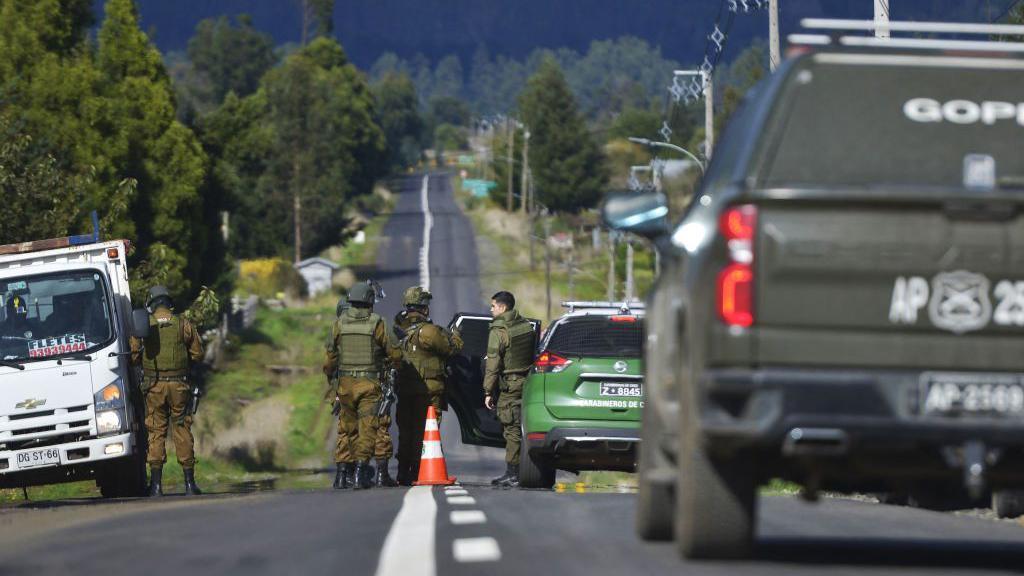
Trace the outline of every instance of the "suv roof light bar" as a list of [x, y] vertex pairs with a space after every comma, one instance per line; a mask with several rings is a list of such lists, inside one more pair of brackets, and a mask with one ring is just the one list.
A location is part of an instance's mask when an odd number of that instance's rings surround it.
[[579, 309], [617, 309], [624, 313], [633, 310], [641, 310], [645, 309], [645, 303], [637, 301], [633, 302], [591, 301], [566, 301], [561, 303], [562, 308], [567, 308], [569, 313], [574, 312]]
[[801, 20], [801, 26], [806, 29], [844, 31], [864, 31], [887, 30], [891, 32], [935, 33], [950, 34], [1005, 35], [1024, 35], [1024, 25], [942, 22], [908, 22], [904, 21], [876, 22], [872, 20], [831, 19], [815, 18], [806, 18]]

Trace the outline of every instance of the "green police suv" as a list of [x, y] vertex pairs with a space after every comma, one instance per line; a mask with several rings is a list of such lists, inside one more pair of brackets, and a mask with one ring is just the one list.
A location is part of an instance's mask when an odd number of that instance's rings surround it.
[[[633, 472], [636, 468], [640, 421], [644, 402], [642, 353], [645, 339], [643, 303], [570, 302], [563, 304], [568, 312], [552, 323], [540, 339], [533, 367], [524, 387], [522, 405], [523, 441], [520, 464], [520, 486], [530, 488], [550, 488], [554, 483], [556, 470], [615, 470]], [[483, 408], [483, 359], [490, 316], [459, 313], [450, 324], [461, 331], [466, 346], [449, 362], [448, 399], [458, 416], [463, 443], [498, 447], [504, 445], [501, 428], [493, 413]], [[539, 333], [539, 323], [533, 321]]]
[[615, 470], [633, 472], [636, 468], [639, 427], [643, 405], [643, 364], [644, 324], [642, 304], [598, 303], [565, 303], [568, 313], [551, 324], [543, 337], [533, 369], [526, 382], [522, 405], [523, 441], [520, 465], [520, 486], [530, 488], [549, 488], [554, 484], [556, 468], [576, 472], [583, 470]]

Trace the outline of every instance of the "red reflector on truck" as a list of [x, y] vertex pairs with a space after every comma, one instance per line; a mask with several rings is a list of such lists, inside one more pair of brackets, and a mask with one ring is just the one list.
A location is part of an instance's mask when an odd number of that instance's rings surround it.
[[749, 241], [753, 240], [756, 226], [757, 214], [757, 209], [755, 205], [749, 204], [732, 207], [726, 210], [721, 216], [720, 225], [722, 233], [727, 240], [745, 240]]
[[546, 433], [527, 433], [527, 439], [531, 441], [542, 441], [546, 438]]
[[746, 264], [735, 263], [728, 266], [720, 272], [717, 284], [717, 308], [720, 316], [725, 323], [731, 326], [749, 327], [754, 323], [753, 304], [753, 283], [754, 275], [751, 267]]

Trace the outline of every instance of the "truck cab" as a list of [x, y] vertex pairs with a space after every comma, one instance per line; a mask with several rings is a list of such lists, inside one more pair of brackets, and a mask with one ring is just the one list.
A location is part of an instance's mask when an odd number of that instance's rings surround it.
[[0, 487], [6, 488], [95, 479], [104, 497], [141, 496], [145, 483], [145, 443], [143, 429], [143, 400], [129, 363], [132, 310], [126, 261], [128, 241], [99, 242], [91, 235], [0, 246]]

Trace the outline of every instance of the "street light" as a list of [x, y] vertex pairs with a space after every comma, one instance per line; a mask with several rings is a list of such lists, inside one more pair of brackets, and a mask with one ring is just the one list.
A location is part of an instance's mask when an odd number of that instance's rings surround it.
[[695, 162], [701, 170], [703, 175], [705, 171], [705, 168], [702, 162], [694, 155], [681, 147], [670, 143], [650, 140], [646, 138], [632, 137], [628, 137], [629, 141], [643, 146], [665, 148], [679, 152], [687, 156]]

